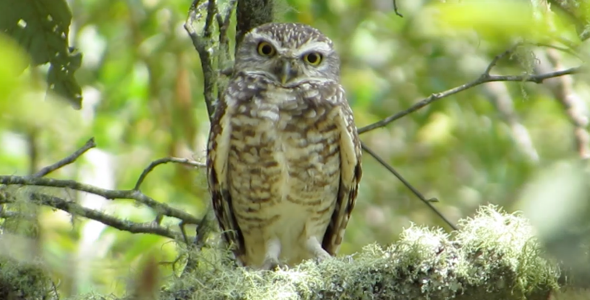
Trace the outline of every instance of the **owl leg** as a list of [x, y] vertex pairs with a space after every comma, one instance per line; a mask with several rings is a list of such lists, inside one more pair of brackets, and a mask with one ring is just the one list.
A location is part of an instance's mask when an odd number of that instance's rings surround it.
[[306, 247], [309, 252], [319, 261], [321, 261], [330, 257], [332, 256], [326, 251], [326, 250], [322, 248], [321, 244], [315, 236], [311, 236], [306, 242]]
[[280, 239], [276, 238], [267, 242], [266, 247], [266, 251], [264, 261], [261, 267], [261, 269], [265, 270], [269, 270], [276, 269], [279, 265], [279, 257], [281, 249], [281, 245], [279, 240]]

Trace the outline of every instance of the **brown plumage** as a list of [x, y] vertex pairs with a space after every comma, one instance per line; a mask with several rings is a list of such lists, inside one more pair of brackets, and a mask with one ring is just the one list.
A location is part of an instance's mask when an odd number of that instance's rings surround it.
[[337, 253], [356, 198], [358, 185], [361, 175], [361, 149], [352, 113], [339, 80], [339, 60], [330, 40], [316, 29], [305, 25], [271, 23], [254, 29], [246, 35], [236, 55], [234, 74], [216, 107], [209, 137], [207, 161], [209, 187], [216, 216], [226, 241], [230, 244], [237, 258], [242, 264], [256, 268], [268, 269], [280, 264], [292, 265], [310, 258], [323, 259]]

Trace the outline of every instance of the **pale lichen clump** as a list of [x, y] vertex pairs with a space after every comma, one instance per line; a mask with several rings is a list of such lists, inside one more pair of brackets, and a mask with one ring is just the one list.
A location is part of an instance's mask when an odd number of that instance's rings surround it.
[[2, 256], [0, 259], [0, 299], [58, 299], [54, 286], [42, 262], [34, 260], [30, 261], [22, 261]]
[[547, 288], [558, 289], [556, 280], [560, 273], [556, 265], [544, 258], [541, 252], [539, 243], [531, 226], [526, 219], [518, 214], [508, 214], [500, 212], [493, 206], [487, 206], [480, 209], [478, 213], [474, 218], [461, 221], [461, 230], [456, 233], [455, 240], [462, 245], [465, 258], [460, 269], [463, 275], [471, 284], [478, 285], [492, 283], [499, 285], [503, 284], [512, 286], [511, 292], [515, 294], [526, 295], [533, 293], [537, 290]]
[[329, 259], [319, 263], [308, 261], [293, 268], [274, 271], [255, 271], [231, 266], [227, 263], [227, 253], [210, 249], [201, 253], [198, 266], [190, 276], [175, 281], [166, 288], [161, 299], [412, 299], [545, 299], [550, 291], [557, 288], [557, 279], [559, 272], [556, 266], [542, 257], [532, 229], [525, 219], [516, 214], [507, 214], [490, 205], [481, 209], [475, 218], [463, 220], [460, 225], [461, 229], [449, 236], [439, 229], [434, 230], [417, 226], [406, 229], [397, 243], [385, 248], [378, 245], [367, 245], [362, 252], [351, 257]]

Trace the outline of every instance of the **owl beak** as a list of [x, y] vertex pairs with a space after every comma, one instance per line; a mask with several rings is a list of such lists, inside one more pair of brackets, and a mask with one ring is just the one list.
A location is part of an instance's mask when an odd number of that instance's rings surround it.
[[284, 60], [280, 69], [279, 74], [280, 72], [279, 77], [283, 85], [285, 84], [294, 78], [297, 74], [296, 75], [297, 70], [296, 69], [292, 67], [292, 62], [289, 60]]
[[289, 61], [284, 61], [283, 64], [281, 71], [280, 78], [281, 82], [283, 85], [287, 83], [290, 79], [291, 67], [291, 65]]

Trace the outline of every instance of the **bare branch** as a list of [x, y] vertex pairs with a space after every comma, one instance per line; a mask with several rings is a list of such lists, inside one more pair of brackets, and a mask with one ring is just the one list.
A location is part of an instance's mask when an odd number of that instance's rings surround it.
[[209, 41], [211, 39], [213, 31], [213, 27], [212, 26], [214, 18], [217, 12], [216, 1], [214, 0], [208, 0], [207, 11], [206, 19], [205, 24], [203, 38]]
[[489, 82], [504, 81], [527, 82], [541, 83], [545, 80], [551, 78], [574, 74], [578, 73], [582, 71], [582, 67], [574, 67], [574, 68], [534, 75], [514, 75], [510, 76], [496, 75], [491, 75], [484, 73], [478, 78], [472, 81], [457, 87], [445, 91], [440, 93], [433, 94], [413, 105], [409, 108], [403, 111], [397, 113], [377, 122], [358, 129], [359, 134], [365, 133], [374, 129], [382, 127], [436, 101], [458, 93], [476, 86]]
[[[193, 44], [199, 55], [203, 72], [204, 84], [204, 96], [209, 118], [211, 118], [214, 110], [213, 106], [216, 98], [214, 93], [218, 76], [213, 68], [213, 59], [211, 49], [212, 42], [210, 38], [212, 33], [211, 25], [213, 16], [208, 12], [215, 11], [214, 5], [210, 5], [216, 1], [211, 0], [204, 4], [199, 5], [200, 0], [194, 0], [189, 10], [188, 16], [186, 21], [184, 27], [191, 39]], [[201, 17], [200, 10], [207, 6], [207, 11], [206, 24], [203, 32], [207, 38], [201, 38], [198, 34], [193, 26], [194, 22], [199, 20]]]
[[[238, 0], [230, 0], [225, 8], [222, 12], [218, 12], [216, 17], [219, 29], [219, 34], [218, 41], [219, 39], [218, 60], [217, 68], [220, 75], [226, 75], [227, 73], [231, 74], [233, 71], [232, 61], [230, 53], [229, 39], [227, 33], [229, 26], [233, 10], [237, 1]], [[222, 94], [225, 89], [224, 81], [219, 79], [217, 83], [218, 95], [218, 99], [222, 98]]]
[[[153, 234], [174, 239], [180, 239], [180, 234], [165, 227], [160, 226], [153, 222], [143, 223], [139, 223], [123, 220], [117, 218], [99, 211], [87, 208], [80, 205], [75, 202], [66, 200], [61, 198], [41, 193], [34, 193], [30, 193], [30, 198], [35, 204], [47, 206], [67, 212], [74, 216], [80, 216], [97, 221], [120, 230], [132, 233], [142, 233]], [[9, 198], [4, 193], [0, 197], [0, 202], [5, 203], [13, 203], [19, 200]], [[5, 212], [0, 216], [4, 218], [17, 217], [23, 217], [17, 213]]]
[[454, 230], [457, 230], [457, 227], [451, 222], [440, 212], [432, 205], [432, 202], [436, 202], [439, 201], [435, 198], [427, 199], [416, 189], [408, 182], [390, 165], [375, 153], [372, 149], [368, 148], [365, 144], [361, 142], [362, 147], [364, 151], [368, 153], [375, 158], [378, 162], [395, 176], [423, 202], [436, 214], [446, 223]]
[[34, 177], [42, 177], [56, 170], [74, 162], [78, 158], [90, 149], [96, 147], [95, 143], [94, 138], [90, 138], [82, 147], [67, 157], [49, 166], [43, 168], [36, 173], [31, 176]]
[[500, 54], [495, 56], [491, 62], [488, 65], [481, 76], [489, 76], [491, 71], [497, 64], [500, 60], [507, 56], [511, 55], [520, 45], [518, 42], [517, 44], [508, 49]]
[[231, 61], [229, 47], [229, 40], [227, 34], [227, 32], [231, 18], [231, 16], [237, 0], [230, 0], [226, 7], [222, 13], [218, 13], [216, 17], [219, 28], [219, 53], [220, 51], [219, 67], [220, 73], [227, 68], [226, 64]]
[[180, 219], [189, 224], [198, 224], [201, 220], [183, 211], [175, 209], [163, 203], [158, 202], [137, 190], [117, 190], [105, 189], [81, 183], [71, 180], [64, 180], [44, 178], [27, 177], [17, 176], [0, 176], [0, 184], [9, 185], [17, 185], [38, 186], [64, 188], [85, 192], [101, 196], [108, 200], [117, 199], [130, 199], [135, 200], [145, 205], [154, 209], [156, 213]]
[[535, 43], [534, 46], [546, 48], [550, 48], [566, 53], [575, 57], [583, 61], [585, 60], [585, 58], [570, 48], [563, 47], [557, 46], [551, 44], [541, 43]]
[[203, 163], [197, 162], [193, 160], [182, 158], [169, 157], [167, 158], [162, 158], [151, 162], [149, 166], [143, 170], [135, 185], [134, 190], [139, 190], [140, 186], [143, 182], [149, 173], [157, 166], [161, 164], [165, 164], [170, 162], [182, 164], [189, 166], [199, 168], [203, 168], [207, 166]]

